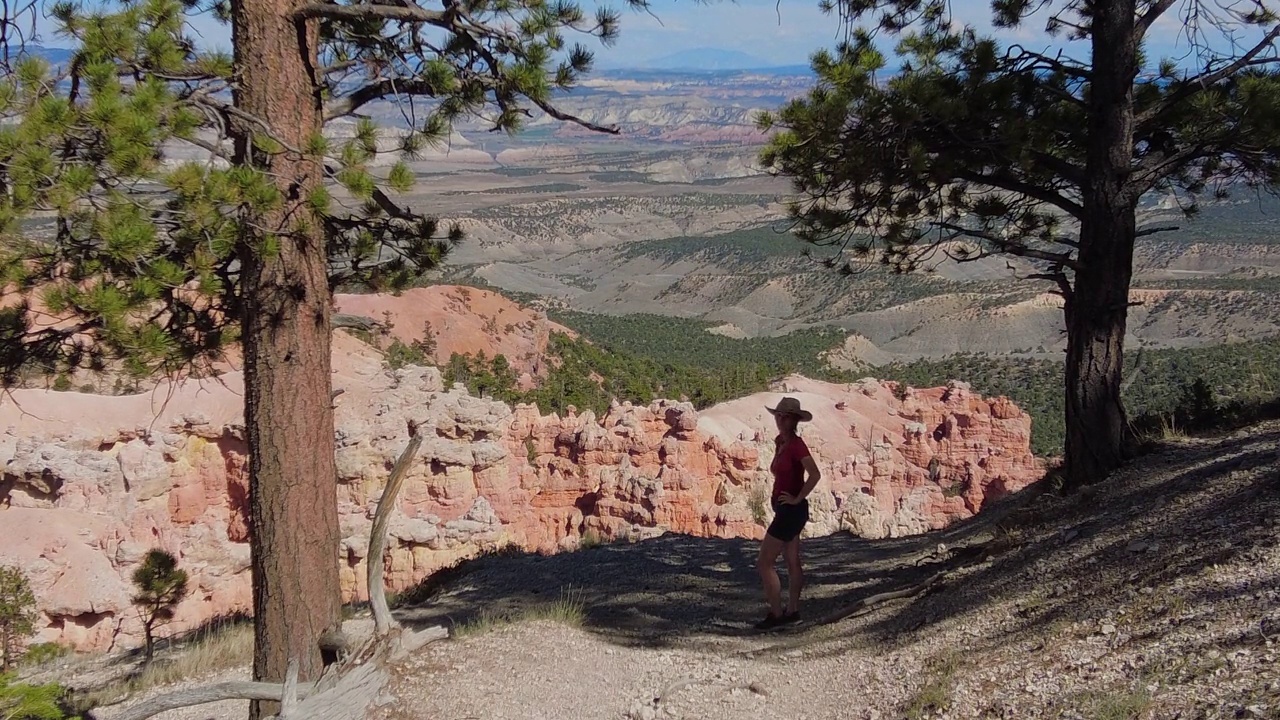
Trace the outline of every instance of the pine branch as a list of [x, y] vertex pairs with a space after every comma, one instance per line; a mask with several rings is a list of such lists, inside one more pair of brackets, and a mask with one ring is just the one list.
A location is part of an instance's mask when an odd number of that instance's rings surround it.
[[374, 5], [370, 4], [342, 5], [331, 3], [315, 3], [303, 6], [295, 11], [293, 19], [300, 20], [318, 19], [323, 18], [351, 22], [375, 19], [381, 19], [406, 22], [420, 22], [446, 29], [451, 26], [456, 13], [431, 11], [411, 2], [400, 5]]
[[[1019, 62], [1029, 59], [1041, 63], [1046, 67], [1067, 76], [1078, 80], [1091, 81], [1094, 74], [1087, 68], [1063, 62], [1057, 58], [1050, 57], [1042, 53], [1029, 50], [1019, 44], [1011, 45], [1006, 56], [1015, 62]], [[1030, 70], [1038, 69], [1033, 64], [1025, 69]], [[1078, 102], [1079, 98], [1072, 98]]]
[[1073, 289], [1068, 278], [1065, 273], [1060, 272], [1036, 273], [1029, 274], [1020, 279], [1035, 280], [1046, 280], [1054, 282], [1057, 287], [1057, 294], [1061, 295], [1064, 299], [1070, 299]]
[[[1175, 90], [1161, 101], [1137, 115], [1134, 123], [1135, 131], [1140, 135], [1145, 133], [1152, 122], [1158, 120], [1185, 101], [1244, 69], [1280, 63], [1280, 57], [1274, 53], [1277, 41], [1280, 37], [1280, 24], [1278, 24], [1259, 42], [1251, 49], [1230, 63], [1215, 71], [1208, 71], [1185, 81]], [[1274, 52], [1267, 56], [1259, 57], [1268, 48]]]
[[1139, 41], [1144, 37], [1156, 20], [1171, 8], [1177, 0], [1155, 0], [1136, 22], [1137, 37]]
[[932, 221], [931, 225], [951, 232], [958, 236], [966, 236], [986, 241], [1003, 253], [1031, 259], [1041, 260], [1075, 270], [1079, 269], [1079, 262], [1069, 253], [1054, 253], [1029, 247], [1013, 242], [989, 232], [970, 228], [943, 221]]
[[413, 78], [381, 78], [358, 88], [346, 96], [326, 104], [324, 110], [324, 118], [326, 122], [351, 115], [367, 104], [389, 96], [421, 96], [434, 98], [439, 96], [439, 90], [425, 80]]
[[1029, 152], [1036, 163], [1074, 185], [1078, 188], [1083, 186], [1086, 177], [1084, 168], [1068, 161], [1043, 151], [1030, 148]]
[[986, 173], [967, 170], [961, 170], [955, 174], [960, 179], [1009, 191], [1055, 206], [1079, 220], [1085, 214], [1082, 206], [1050, 188], [1033, 185], [1007, 173]]
[[616, 126], [612, 125], [606, 126], [597, 124], [574, 115], [563, 112], [548, 103], [536, 100], [532, 100], [536, 105], [552, 118], [563, 121], [571, 122], [593, 131], [616, 135], [620, 134], [620, 129]]
[[1221, 154], [1221, 149], [1207, 143], [1192, 144], [1181, 150], [1156, 153], [1149, 155], [1136, 164], [1131, 172], [1127, 191], [1129, 195], [1135, 199], [1151, 189], [1162, 179], [1200, 158]]

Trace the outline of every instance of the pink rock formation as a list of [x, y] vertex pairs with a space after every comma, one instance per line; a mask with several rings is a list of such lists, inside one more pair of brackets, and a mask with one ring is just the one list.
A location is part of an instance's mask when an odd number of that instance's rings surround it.
[[[389, 373], [373, 349], [339, 332], [335, 336], [336, 429], [343, 588], [347, 601], [363, 597], [368, 528], [389, 467], [406, 443], [406, 422], [415, 419], [428, 435], [401, 492], [384, 560], [391, 589], [404, 589], [460, 558], [509, 543], [546, 553], [575, 548], [585, 533], [605, 539], [643, 538], [669, 531], [717, 537], [761, 538], [767, 518], [768, 465], [772, 452], [772, 418], [763, 410], [780, 396], [769, 392], [697, 412], [688, 403], [616, 404], [600, 419], [589, 410], [562, 418], [469, 396], [462, 387], [445, 390], [438, 370], [412, 367]], [[0, 526], [13, 541], [0, 544], [0, 563], [21, 565], [30, 576], [42, 613], [40, 640], [64, 642], [83, 651], [138, 644], [140, 627], [129, 603], [129, 576], [149, 548], [173, 551], [191, 575], [192, 594], [179, 606], [173, 632], [250, 608], [246, 454], [240, 423], [240, 376], [231, 372], [216, 381], [187, 381], [140, 396], [110, 397], [24, 390], [0, 407]], [[1043, 469], [1028, 449], [1030, 418], [1005, 399], [980, 399], [962, 385], [908, 392], [905, 402], [895, 399], [892, 385], [869, 380], [843, 387], [792, 376], [775, 389], [799, 397], [817, 416], [804, 430], [826, 476], [813, 498], [812, 535], [846, 529], [872, 538], [921, 532], [973, 514], [987, 501], [1037, 480]]]
[[408, 290], [398, 294], [340, 294], [335, 297], [337, 312], [369, 317], [380, 322], [391, 320], [390, 335], [408, 345], [423, 339], [425, 326], [429, 324], [435, 343], [434, 361], [439, 364], [447, 363], [453, 353], [474, 354], [482, 352], [490, 358], [503, 353], [517, 373], [525, 376], [525, 385], [531, 385], [530, 379], [542, 375], [548, 341], [552, 332], [574, 335], [572, 331], [548, 320], [544, 313], [520, 306], [497, 293], [464, 286], [438, 285]]

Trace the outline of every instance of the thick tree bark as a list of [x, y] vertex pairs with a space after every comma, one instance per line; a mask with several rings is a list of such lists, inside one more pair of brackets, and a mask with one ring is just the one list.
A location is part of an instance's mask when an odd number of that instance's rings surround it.
[[[322, 670], [319, 636], [340, 623], [340, 592], [338, 576], [338, 532], [330, 368], [330, 302], [325, 245], [318, 223], [305, 208], [306, 195], [323, 180], [318, 164], [288, 152], [268, 154], [254, 148], [251, 135], [263, 131], [251, 121], [241, 121], [235, 129], [237, 161], [252, 164], [268, 172], [284, 197], [281, 208], [258, 220], [259, 230], [244, 240], [243, 267], [245, 414], [249, 449], [252, 568], [255, 624], [254, 680], [282, 682], [290, 659], [296, 659], [301, 681], [314, 680]], [[321, 129], [321, 103], [312, 75], [317, 44], [316, 24], [301, 32], [290, 19], [301, 0], [239, 0], [233, 4], [233, 39], [238, 76], [235, 98], [236, 107], [269, 124], [272, 138], [288, 147], [302, 148], [307, 138]], [[275, 703], [255, 703], [252, 718], [275, 711]], [[263, 236], [275, 236], [277, 251], [261, 252]]]
[[1083, 198], [1084, 216], [1081, 226], [1079, 261], [1073, 291], [1067, 303], [1066, 413], [1067, 433], [1065, 453], [1068, 486], [1075, 487], [1098, 481], [1124, 461], [1127, 423], [1120, 394], [1128, 302], [1136, 224], [1136, 200], [1129, 180], [1133, 147], [1133, 88], [1138, 69], [1135, 0], [1117, 0], [1093, 3], [1092, 35], [1093, 75], [1089, 97], [1089, 142]]

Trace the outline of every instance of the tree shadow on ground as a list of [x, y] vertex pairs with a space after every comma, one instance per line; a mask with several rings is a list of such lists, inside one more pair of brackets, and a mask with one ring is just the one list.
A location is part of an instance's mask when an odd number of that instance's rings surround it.
[[[689, 636], [740, 635], [750, 632], [752, 624], [764, 615], [765, 607], [755, 566], [757, 541], [707, 538], [670, 534], [636, 543], [618, 543], [550, 556], [527, 555], [516, 558], [482, 558], [476, 567], [422, 605], [397, 611], [404, 622], [414, 625], [463, 624], [485, 615], [519, 615], [524, 609], [570, 597], [581, 604], [587, 629], [624, 644], [659, 645]], [[896, 559], [928, 545], [920, 539], [871, 542], [840, 533], [804, 541], [803, 550], [807, 582], [803, 608], [807, 617], [826, 615], [848, 601], [850, 593], [877, 593], [920, 581], [929, 571], [912, 566], [896, 567]]]
[[[656, 646], [696, 637], [707, 638], [755, 634], [752, 626], [766, 611], [756, 566], [757, 541], [668, 534], [649, 540], [608, 544], [549, 556], [508, 552], [477, 558], [429, 577], [421, 587], [404, 594], [396, 615], [413, 627], [464, 625], [482, 617], [518, 616], [529, 608], [570, 598], [582, 606], [585, 628], [618, 643]], [[993, 503], [988, 512], [940, 532], [905, 538], [866, 541], [843, 532], [804, 540], [802, 547], [806, 581], [802, 610], [806, 623], [789, 631], [801, 630], [865, 597], [915, 586], [938, 572], [938, 566], [914, 562], [940, 543], [956, 543], [990, 528], [1038, 493], [1034, 488]], [[779, 573], [786, 589], [785, 565], [779, 561]]]
[[1045, 494], [1037, 504], [1032, 521], [1020, 528], [1020, 543], [1008, 552], [968, 570], [942, 592], [884, 610], [860, 629], [871, 641], [892, 646], [906, 643], [947, 619], [976, 616], [995, 603], [1016, 602], [1018, 610], [989, 643], [1028, 642], [1033, 648], [1070, 623], [1080, 623], [1083, 632], [1097, 633], [1104, 620], [1123, 627], [1126, 621], [1112, 617], [1119, 608], [1169, 625], [1201, 622], [1193, 608], [1245, 600], [1280, 579], [1273, 576], [1231, 588], [1178, 590], [1179, 583], [1194, 588], [1196, 577], [1229, 563], [1251, 563], [1278, 541], [1274, 518], [1280, 517], [1280, 430], [1275, 429], [1244, 437], [1230, 437], [1162, 450], [1136, 460], [1088, 497], [1059, 498]]
[[[898, 644], [938, 623], [1030, 594], [1031, 599], [1001, 636], [1033, 639], [1063, 622], [1099, 618], [1123, 596], [1229, 560], [1275, 536], [1258, 522], [1280, 506], [1280, 485], [1273, 471], [1280, 431], [1206, 441], [1141, 457], [1088, 496], [1057, 497], [1035, 486], [991, 505], [980, 515], [941, 531], [907, 538], [866, 541], [843, 532], [803, 541], [806, 583], [803, 607], [806, 623], [779, 636], [765, 636], [779, 648], [804, 645], [819, 653], [826, 642], [857, 635], [877, 644]], [[758, 542], [669, 534], [651, 540], [606, 545], [550, 556], [526, 554], [479, 558], [450, 573], [450, 579], [417, 596], [415, 605], [396, 610], [402, 621], [412, 626], [464, 624], [483, 616], [519, 616], [524, 610], [570, 597], [583, 607], [584, 628], [618, 644], [652, 646], [746, 636], [765, 610], [755, 565]], [[838, 615], [868, 596], [913, 587], [941, 572], [950, 573], [940, 591], [873, 609], [853, 623], [839, 623], [815, 634], [815, 619]], [[940, 542], [957, 548], [1007, 535], [1017, 540], [995, 558], [928, 556]]]
[[[530, 556], [485, 563], [426, 605], [403, 613], [407, 621], [417, 624], [464, 623], [482, 614], [518, 614], [524, 608], [570, 595], [583, 605], [586, 627], [624, 643], [659, 644], [678, 637], [701, 634], [742, 634], [765, 612], [755, 566], [756, 542], [743, 540], [699, 538], [672, 534], [641, 542], [609, 545], [546, 557]], [[853, 587], [864, 587], [871, 593], [900, 581], [882, 568], [897, 554], [891, 549], [842, 534], [806, 541], [804, 549], [809, 581], [805, 610], [819, 615]]]

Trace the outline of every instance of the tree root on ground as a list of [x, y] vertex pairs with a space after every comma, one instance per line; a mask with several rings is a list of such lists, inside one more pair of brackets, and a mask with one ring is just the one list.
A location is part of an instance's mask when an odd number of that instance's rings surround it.
[[820, 625], [833, 624], [860, 612], [889, 601], [917, 596], [940, 585], [950, 575], [950, 571], [942, 571], [917, 584], [904, 589], [879, 593], [862, 599], [816, 621]]

